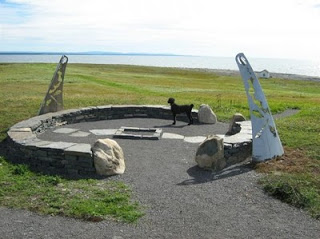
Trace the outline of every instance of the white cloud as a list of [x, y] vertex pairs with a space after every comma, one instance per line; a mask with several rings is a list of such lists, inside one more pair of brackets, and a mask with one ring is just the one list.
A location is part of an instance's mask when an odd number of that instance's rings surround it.
[[270, 0], [266, 1], [248, 0], [239, 1], [235, 0], [214, 1], [208, 0], [105, 0], [78, 1], [70, 0], [12, 0], [6, 2], [12, 5], [0, 4], [0, 16], [8, 16], [7, 20], [0, 19], [0, 50], [29, 50], [78, 51], [103, 50], [107, 51], [168, 53], [204, 55], [233, 56], [240, 51], [258, 57], [316, 58], [319, 51], [320, 33], [320, 14], [319, 1], [309, 0]]

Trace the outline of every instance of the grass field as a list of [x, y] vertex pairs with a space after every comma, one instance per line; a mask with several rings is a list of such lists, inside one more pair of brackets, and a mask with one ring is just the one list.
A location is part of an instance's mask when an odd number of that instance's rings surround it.
[[[112, 65], [69, 64], [66, 71], [64, 90], [64, 103], [65, 109], [111, 104], [157, 104], [166, 105], [168, 97], [174, 97], [180, 105], [192, 102], [197, 109], [203, 103], [210, 105], [220, 121], [228, 121], [234, 113], [239, 112], [249, 118], [248, 106], [243, 84], [240, 77], [219, 75], [209, 72], [171, 68]], [[314, 217], [319, 217], [320, 213], [320, 97], [320, 83], [308, 81], [273, 79], [260, 81], [273, 114], [289, 109], [300, 109], [299, 113], [291, 117], [277, 120], [276, 123], [281, 140], [286, 147], [286, 155], [281, 158], [259, 166], [259, 170], [267, 175], [261, 182], [266, 191], [279, 198], [300, 207], [305, 207]], [[56, 66], [55, 64], [0, 64], [0, 140], [5, 139], [8, 128], [19, 121], [36, 115], [51, 79]], [[283, 195], [297, 194], [301, 195], [303, 203], [293, 203]]]

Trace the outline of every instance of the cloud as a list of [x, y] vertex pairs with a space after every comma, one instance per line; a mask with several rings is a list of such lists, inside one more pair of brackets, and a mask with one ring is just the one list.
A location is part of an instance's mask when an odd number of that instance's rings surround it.
[[253, 56], [270, 57], [315, 57], [316, 42], [320, 42], [319, 11], [313, 7], [318, 3], [312, 0], [270, 0], [265, 2], [250, 0], [237, 1], [233, 0], [218, 1], [206, 0], [117, 0], [95, 0], [85, 1], [63, 0], [11, 0], [0, 3], [0, 15], [6, 17], [1, 17], [0, 24], [0, 50], [24, 50], [51, 49], [55, 51], [77, 51], [98, 50], [132, 52], [170, 52], [180, 54], [232, 56], [240, 51], [244, 51]]

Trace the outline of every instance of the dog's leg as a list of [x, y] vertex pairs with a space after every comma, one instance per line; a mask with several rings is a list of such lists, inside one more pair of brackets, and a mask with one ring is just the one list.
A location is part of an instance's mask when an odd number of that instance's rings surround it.
[[173, 122], [174, 120], [173, 125], [177, 124], [176, 123], [176, 115], [177, 114], [173, 113]]
[[189, 125], [193, 124], [193, 119], [191, 113], [192, 112], [187, 112], [187, 116], [189, 120], [188, 126]]

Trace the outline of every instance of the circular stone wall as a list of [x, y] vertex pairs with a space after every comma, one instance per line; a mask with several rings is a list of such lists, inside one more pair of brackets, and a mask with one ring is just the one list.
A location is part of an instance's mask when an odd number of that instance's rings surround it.
[[[66, 110], [37, 116], [18, 123], [11, 127], [8, 132], [8, 159], [14, 162], [28, 164], [34, 170], [52, 174], [66, 175], [70, 177], [92, 177], [96, 176], [96, 172], [92, 155], [91, 144], [63, 142], [62, 141], [56, 142], [41, 140], [36, 136], [46, 131], [49, 128], [55, 128], [63, 125], [103, 120], [110, 120], [128, 118], [155, 118], [172, 120], [172, 114], [170, 108], [165, 106], [145, 105], [122, 105], [120, 106], [109, 105], [105, 106], [89, 107], [80, 109]], [[243, 130], [238, 134], [233, 136], [225, 136], [224, 141], [225, 156], [229, 165], [236, 161], [241, 156], [247, 155], [251, 148], [251, 135], [249, 134], [251, 127], [248, 122], [242, 122], [243, 125], [247, 124], [246, 130]], [[188, 122], [187, 116], [183, 114], [177, 116], [178, 121]], [[198, 120], [198, 111], [193, 109], [192, 115], [196, 123]]]

